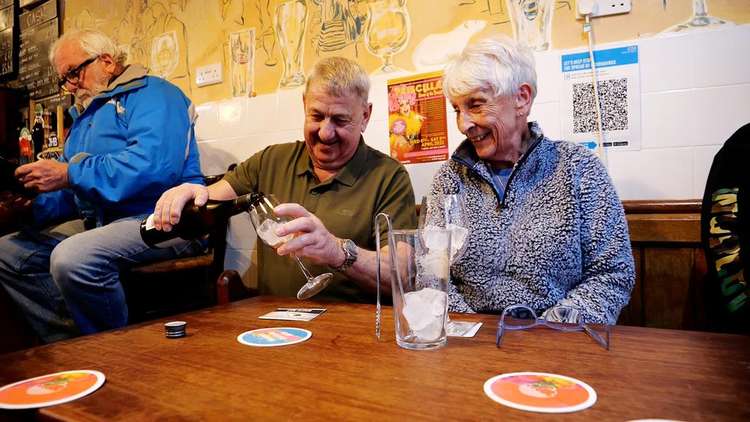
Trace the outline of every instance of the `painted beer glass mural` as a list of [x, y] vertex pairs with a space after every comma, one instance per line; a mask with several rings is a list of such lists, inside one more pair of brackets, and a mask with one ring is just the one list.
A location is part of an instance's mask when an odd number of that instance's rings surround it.
[[367, 29], [365, 33], [365, 41], [368, 51], [382, 60], [384, 65], [377, 72], [384, 73], [393, 72], [399, 69], [393, 65], [393, 56], [403, 51], [409, 40], [411, 33], [411, 23], [410, 18], [405, 0], [376, 0], [369, 4], [370, 16]]
[[231, 65], [232, 95], [234, 97], [251, 95], [253, 88], [253, 75], [255, 44], [255, 29], [232, 32], [230, 36]]
[[276, 35], [274, 29], [274, 11], [271, 5], [271, 0], [257, 0], [255, 11], [257, 13], [258, 21], [258, 26], [259, 36], [257, 42], [262, 49], [266, 58], [264, 62], [265, 66], [271, 67], [277, 65], [277, 60], [275, 56], [276, 44]]
[[543, 51], [550, 49], [551, 30], [552, 16], [554, 8], [554, 0], [506, 0], [509, 7], [514, 36], [521, 43], [526, 44], [536, 51]]
[[303, 42], [305, 33], [307, 18], [307, 8], [304, 0], [291, 0], [281, 2], [277, 7], [275, 17], [275, 27], [284, 64], [283, 73], [279, 85], [280, 88], [290, 88], [300, 86], [304, 84], [305, 80], [303, 65], [304, 46]]
[[[472, 40], [493, 33], [510, 35], [538, 50], [585, 48], [586, 38], [580, 34], [582, 21], [576, 19], [574, 0], [122, 0], [65, 0], [63, 30], [94, 28], [109, 34], [128, 50], [129, 62], [143, 64], [151, 69], [152, 74], [163, 76], [180, 87], [196, 105], [254, 93], [261, 96], [283, 89], [304, 85], [306, 73], [319, 58], [335, 55], [351, 58], [362, 64], [369, 73], [396, 71], [395, 63], [409, 73], [429, 71], [444, 65]], [[614, 43], [669, 31], [707, 30], [750, 23], [748, 0], [658, 0], [633, 2], [631, 14], [595, 20], [597, 44]], [[222, 82], [205, 86], [197, 86], [195, 68], [219, 64], [222, 69]], [[254, 31], [254, 43], [245, 42], [244, 35], [237, 37], [243, 31]]]

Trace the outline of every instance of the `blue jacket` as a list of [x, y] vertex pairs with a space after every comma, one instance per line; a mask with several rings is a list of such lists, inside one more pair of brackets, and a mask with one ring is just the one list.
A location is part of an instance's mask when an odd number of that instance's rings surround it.
[[39, 195], [34, 202], [35, 223], [39, 225], [82, 217], [100, 226], [120, 218], [150, 213], [160, 195], [169, 188], [184, 182], [203, 183], [195, 134], [193, 112], [190, 100], [174, 85], [160, 78], [147, 76], [144, 67], [132, 65], [103, 92], [96, 96], [80, 114], [76, 106], [69, 109], [74, 121], [65, 144], [62, 160], [68, 163], [69, 188]]

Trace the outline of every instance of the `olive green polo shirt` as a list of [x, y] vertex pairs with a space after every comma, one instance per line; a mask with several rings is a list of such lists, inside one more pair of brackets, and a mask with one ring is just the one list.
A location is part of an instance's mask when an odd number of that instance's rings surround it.
[[[292, 202], [300, 204], [319, 218], [330, 232], [337, 237], [352, 239], [360, 248], [375, 250], [373, 219], [380, 211], [390, 215], [394, 229], [415, 228], [417, 223], [413, 190], [408, 174], [400, 163], [365, 144], [361, 137], [358, 147], [352, 159], [333, 177], [323, 182], [317, 180], [304, 141], [270, 146], [247, 159], [224, 177], [238, 195], [243, 195], [252, 191], [274, 194], [280, 202]], [[260, 293], [283, 296], [294, 296], [306, 280], [293, 259], [288, 256], [280, 256], [270, 247], [258, 241], [258, 280]], [[333, 284], [316, 297], [328, 299], [364, 302], [372, 299], [352, 281], [337, 272]], [[308, 269], [315, 275], [331, 271], [327, 267], [313, 265], [305, 260]], [[381, 244], [385, 245], [385, 225], [381, 223]]]

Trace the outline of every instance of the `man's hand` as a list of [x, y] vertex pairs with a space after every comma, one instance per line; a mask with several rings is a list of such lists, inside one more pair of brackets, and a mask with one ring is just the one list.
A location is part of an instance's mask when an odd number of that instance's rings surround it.
[[33, 190], [40, 192], [49, 192], [59, 190], [69, 186], [68, 179], [68, 164], [60, 161], [45, 159], [32, 163], [23, 165], [17, 168], [15, 172], [15, 176], [26, 189]]
[[209, 197], [208, 188], [202, 185], [185, 183], [165, 191], [157, 202], [154, 211], [154, 218], [153, 222], [156, 229], [168, 232], [179, 222], [183, 208], [188, 201], [194, 200], [195, 205], [200, 206], [204, 205], [207, 201]]
[[275, 232], [280, 238], [289, 234], [295, 234], [294, 238], [277, 249], [279, 255], [294, 254], [308, 259], [315, 264], [336, 267], [342, 265], [346, 257], [338, 242], [338, 239], [329, 232], [319, 218], [298, 204], [288, 203], [277, 206], [274, 210], [276, 215], [289, 218], [293, 220], [281, 225]]

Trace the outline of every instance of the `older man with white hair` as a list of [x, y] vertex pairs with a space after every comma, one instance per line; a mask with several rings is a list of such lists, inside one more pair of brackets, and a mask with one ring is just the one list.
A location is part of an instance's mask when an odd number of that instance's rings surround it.
[[577, 144], [547, 139], [538, 123], [527, 121], [537, 89], [534, 58], [527, 48], [504, 36], [492, 36], [468, 45], [459, 57], [447, 67], [444, 77], [444, 90], [456, 113], [458, 128], [467, 137], [434, 177], [427, 219], [430, 224], [441, 224], [443, 196], [447, 194], [463, 194], [469, 229], [466, 252], [451, 265], [450, 309], [459, 312], [500, 312], [514, 305], [525, 305], [553, 320], [558, 313], [549, 311], [558, 307], [577, 310], [576, 316], [587, 322], [615, 323], [622, 307], [628, 302], [634, 282], [634, 266], [623, 208], [605, 168], [594, 154]]
[[145, 67], [125, 64], [126, 56], [109, 37], [99, 31], [87, 30], [65, 33], [51, 48], [50, 59], [60, 78], [59, 85], [74, 95], [76, 104], [69, 110], [74, 120], [64, 147], [64, 155], [60, 161], [42, 160], [18, 167], [15, 175], [25, 187], [40, 192], [33, 205], [33, 226], [0, 238], [0, 283], [22, 310], [33, 329], [43, 341], [49, 342], [69, 337], [78, 332], [85, 334], [126, 325], [129, 316], [119, 277], [120, 270], [144, 262], [170, 258], [199, 251], [198, 243], [182, 241], [167, 249], [150, 249], [141, 239], [138, 228], [142, 218], [150, 212], [162, 192], [183, 182], [202, 183], [198, 151], [193, 129], [194, 119], [190, 100], [175, 86], [160, 78], [148, 76]]

